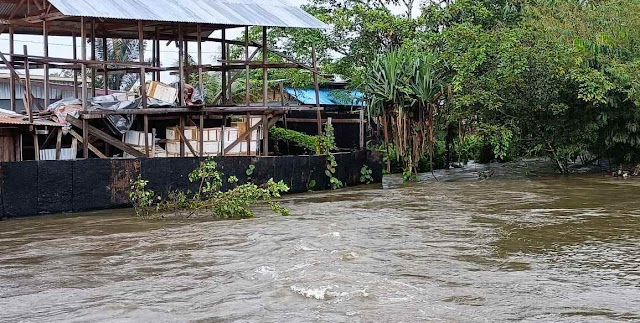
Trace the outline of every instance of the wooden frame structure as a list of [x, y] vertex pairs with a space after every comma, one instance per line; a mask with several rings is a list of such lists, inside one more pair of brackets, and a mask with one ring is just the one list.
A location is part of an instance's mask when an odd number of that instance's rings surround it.
[[[47, 0], [5, 0], [0, 3], [11, 3], [15, 6], [7, 16], [1, 18], [0, 33], [9, 32], [9, 54], [0, 53], [1, 62], [11, 73], [11, 109], [16, 110], [16, 85], [23, 86], [25, 94], [23, 99], [30, 122], [34, 115], [42, 115], [49, 104], [50, 68], [73, 70], [75, 97], [83, 102], [79, 118], [67, 118], [68, 123], [81, 130], [78, 140], [83, 145], [82, 157], [89, 158], [91, 153], [102, 158], [110, 157], [109, 147], [114, 147], [123, 152], [138, 157], [151, 157], [152, 143], [144, 135], [144, 150], [141, 152], [90, 124], [93, 120], [105, 118], [113, 114], [142, 116], [143, 132], [149, 134], [149, 121], [173, 119], [178, 121], [180, 132], [180, 155], [185, 157], [187, 149], [195, 156], [204, 156], [203, 130], [205, 119], [221, 119], [224, 127], [229, 116], [241, 116], [247, 119], [247, 133], [242, 134], [228, 147], [222, 147], [221, 154], [225, 155], [236, 145], [249, 140], [251, 131], [257, 127], [263, 128], [261, 154], [269, 155], [268, 129], [290, 110], [305, 110], [316, 111], [316, 120], [304, 120], [316, 123], [320, 133], [323, 121], [318, 90], [319, 71], [314, 46], [312, 66], [308, 66], [268, 46], [267, 41], [268, 27], [263, 26], [261, 43], [248, 38], [249, 25], [232, 25], [86, 17], [65, 15]], [[288, 107], [273, 105], [268, 101], [268, 70], [273, 68], [300, 68], [312, 73], [316, 92], [316, 104], [311, 106]], [[136, 73], [140, 79], [141, 109], [110, 111], [89, 109], [89, 97], [95, 95], [97, 80], [102, 77], [105, 93], [109, 91], [106, 80], [111, 76], [120, 73]], [[152, 81], [161, 81], [161, 72], [170, 72], [178, 75], [179, 103], [173, 108], [148, 108], [147, 103], [146, 80], [150, 73]], [[200, 88], [204, 88], [204, 75], [208, 72], [220, 72], [222, 88], [214, 97], [214, 105], [187, 105], [182, 94], [186, 86], [189, 75], [197, 74], [195, 80]], [[107, 52], [107, 39], [138, 39], [138, 60], [129, 62], [109, 61], [105, 54], [101, 60], [96, 60], [97, 41], [101, 39], [102, 53]], [[15, 34], [42, 35], [44, 50], [42, 56], [32, 55], [24, 45], [22, 54], [15, 51]], [[73, 39], [73, 58], [62, 58], [49, 56], [49, 36], [67, 36]], [[35, 70], [42, 70], [44, 74], [44, 106], [38, 105], [32, 94], [29, 76]], [[262, 102], [251, 102], [249, 82], [249, 71], [258, 68], [262, 71]], [[178, 67], [161, 66], [161, 42], [174, 43], [178, 49]], [[205, 42], [219, 43], [221, 54], [219, 64], [204, 64], [202, 47]], [[246, 94], [243, 102], [234, 102], [231, 87], [243, 74], [246, 78]], [[196, 148], [187, 140], [184, 131], [186, 125], [192, 123], [200, 128], [199, 144]], [[246, 35], [243, 41], [227, 39], [227, 31], [233, 28], [243, 28]], [[229, 58], [230, 46], [242, 46], [244, 59], [235, 61]], [[188, 47], [192, 43], [196, 45], [197, 51], [195, 66], [189, 64]], [[251, 116], [261, 116], [260, 122], [255, 126], [248, 125]], [[285, 62], [269, 62], [269, 54], [280, 56]], [[96, 139], [104, 143], [104, 151], [100, 151], [92, 144]], [[145, 43], [151, 43], [151, 58], [145, 57]], [[216, 38], [209, 36], [215, 31], [221, 31], [221, 38]], [[75, 49], [79, 37], [80, 53]], [[253, 60], [261, 52], [260, 60]]]

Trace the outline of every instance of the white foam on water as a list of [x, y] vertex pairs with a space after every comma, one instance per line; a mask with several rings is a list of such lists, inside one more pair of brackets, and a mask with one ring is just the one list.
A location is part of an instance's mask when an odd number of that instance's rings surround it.
[[308, 287], [303, 287], [295, 285], [292, 285], [290, 288], [292, 291], [307, 298], [310, 298], [320, 300], [324, 300], [329, 298], [333, 296], [331, 292], [329, 292], [332, 286]]

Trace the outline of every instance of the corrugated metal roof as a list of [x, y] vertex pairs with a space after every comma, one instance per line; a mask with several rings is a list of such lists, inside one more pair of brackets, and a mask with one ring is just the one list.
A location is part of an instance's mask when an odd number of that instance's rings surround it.
[[[319, 91], [320, 105], [325, 106], [333, 105], [346, 106], [354, 106], [361, 107], [366, 106], [366, 102], [363, 101], [364, 95], [358, 91], [352, 91], [340, 89], [333, 89], [321, 88]], [[312, 105], [316, 103], [315, 89], [301, 89], [285, 87], [285, 91], [290, 95], [294, 97], [303, 104]]]
[[[4, 124], [15, 125], [31, 125], [28, 119], [28, 117], [5, 109], [0, 109], [0, 125]], [[63, 126], [56, 122], [40, 117], [33, 120], [33, 125], [48, 126]]]
[[245, 25], [326, 29], [326, 25], [300, 8], [292, 5], [283, 0], [145, 0], [49, 0], [63, 14], [70, 16], [80, 16], [98, 18], [127, 19], [157, 21], [234, 25]]
[[11, 125], [29, 125], [44, 126], [61, 127], [62, 125], [56, 122], [48, 120], [40, 119], [34, 119], [32, 123], [29, 122], [28, 118], [4, 117], [0, 116], [0, 125], [6, 124]]

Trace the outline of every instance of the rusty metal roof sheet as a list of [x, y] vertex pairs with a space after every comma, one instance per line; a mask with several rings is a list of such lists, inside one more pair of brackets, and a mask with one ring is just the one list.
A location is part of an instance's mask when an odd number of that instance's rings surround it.
[[30, 124], [41, 126], [50, 126], [59, 127], [63, 125], [45, 118], [39, 117], [34, 118], [33, 123], [30, 123], [27, 116], [3, 109], [0, 109], [0, 125], [32, 125]]
[[125, 19], [193, 23], [233, 25], [309, 28], [322, 29], [328, 26], [300, 8], [290, 4], [283, 0], [144, 0], [50, 0], [50, 3], [66, 16], [74, 16], [98, 18]]

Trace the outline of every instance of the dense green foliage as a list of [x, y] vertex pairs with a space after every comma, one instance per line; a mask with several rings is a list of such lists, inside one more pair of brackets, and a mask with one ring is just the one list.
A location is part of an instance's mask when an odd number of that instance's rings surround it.
[[[325, 126], [324, 132], [320, 135], [312, 136], [293, 130], [276, 127], [272, 127], [270, 130], [270, 134], [274, 139], [279, 140], [287, 141], [296, 145], [302, 148], [308, 153], [327, 156], [326, 169], [325, 173], [328, 178], [332, 189], [339, 189], [344, 187], [344, 183], [334, 176], [336, 172], [337, 162], [332, 152], [337, 149], [335, 142], [334, 130], [332, 125], [328, 123]], [[311, 190], [315, 184], [309, 187]]]
[[[289, 191], [289, 187], [281, 181], [277, 183], [271, 179], [267, 184], [261, 187], [252, 183], [237, 185], [238, 179], [232, 175], [227, 178], [227, 182], [234, 187], [225, 191], [222, 190], [224, 174], [217, 170], [217, 163], [211, 160], [204, 160], [199, 167], [189, 174], [189, 180], [193, 183], [198, 183], [198, 191], [194, 193], [178, 191], [172, 192], [164, 199], [157, 195], [154, 191], [147, 189], [148, 181], [141, 178], [133, 181], [129, 195], [137, 215], [144, 218], [163, 218], [168, 216], [188, 218], [206, 215], [219, 219], [238, 219], [254, 217], [251, 207], [259, 201], [264, 201], [268, 203], [273, 212], [289, 216], [289, 211], [274, 200], [280, 197], [281, 193]], [[249, 169], [253, 172], [253, 168]]]
[[[372, 117], [377, 115], [380, 98], [377, 77], [369, 72], [385, 73], [396, 67], [400, 79], [403, 73], [410, 76], [408, 83], [419, 81], [413, 65], [402, 60], [432, 55], [438, 83], [451, 84], [455, 100], [449, 108], [435, 113], [435, 142], [443, 138], [445, 155], [455, 160], [478, 159], [503, 161], [524, 156], [547, 156], [554, 160], [559, 170], [566, 173], [571, 162], [607, 158], [617, 162], [637, 162], [640, 158], [640, 81], [640, 2], [636, 0], [487, 0], [425, 1], [419, 15], [395, 14], [387, 8], [396, 1], [336, 0], [315, 0], [305, 8], [333, 27], [328, 32], [279, 30], [272, 32], [283, 50], [300, 59], [308, 59], [308, 45], [312, 43], [318, 46], [323, 73], [335, 73], [352, 80], [353, 86], [365, 91], [373, 104]], [[405, 54], [396, 65], [382, 64], [381, 58], [396, 55], [399, 51]], [[398, 111], [410, 111], [416, 102], [400, 101]], [[398, 156], [406, 156], [405, 147], [396, 144]], [[397, 86], [402, 91], [411, 92], [411, 86]], [[394, 95], [386, 97], [388, 103], [398, 99]]]

